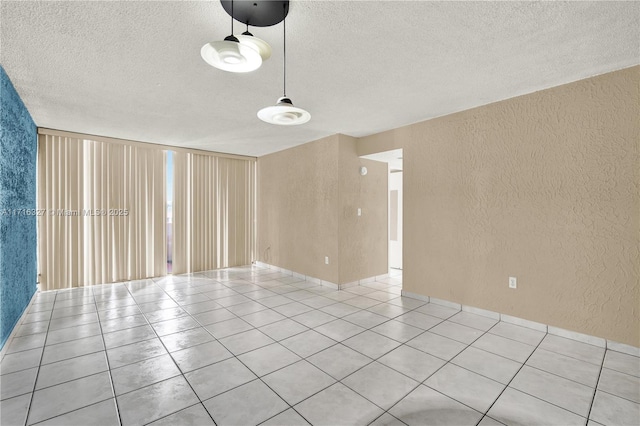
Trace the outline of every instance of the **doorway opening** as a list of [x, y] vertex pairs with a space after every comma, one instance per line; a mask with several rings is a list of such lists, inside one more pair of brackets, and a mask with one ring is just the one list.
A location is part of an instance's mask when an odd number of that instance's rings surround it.
[[362, 156], [362, 158], [387, 163], [388, 165], [388, 270], [389, 276], [393, 278], [402, 279], [403, 237], [403, 149], [396, 149], [388, 151], [372, 154]]

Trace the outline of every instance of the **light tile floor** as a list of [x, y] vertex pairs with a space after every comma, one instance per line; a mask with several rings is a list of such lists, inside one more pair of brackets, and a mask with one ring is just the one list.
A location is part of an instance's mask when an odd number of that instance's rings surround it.
[[400, 297], [401, 276], [340, 291], [333, 290], [266, 269], [243, 267], [216, 271], [37, 294], [0, 363], [1, 425], [255, 425], [397, 425], [535, 425], [638, 425], [640, 421], [640, 358], [634, 357], [434, 304]]

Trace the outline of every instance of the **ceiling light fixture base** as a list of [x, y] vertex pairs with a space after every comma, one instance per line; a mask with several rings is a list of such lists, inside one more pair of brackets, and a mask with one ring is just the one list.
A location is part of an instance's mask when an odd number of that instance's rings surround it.
[[[242, 0], [233, 0], [233, 18], [238, 21], [254, 27], [265, 27], [272, 26], [281, 22], [287, 16], [289, 9], [289, 0], [283, 1], [254, 0], [252, 1]], [[231, 16], [232, 14], [232, 0], [220, 0], [225, 11]]]

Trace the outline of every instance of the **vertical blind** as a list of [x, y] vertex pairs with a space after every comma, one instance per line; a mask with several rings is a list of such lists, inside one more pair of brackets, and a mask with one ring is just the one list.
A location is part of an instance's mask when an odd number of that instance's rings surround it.
[[166, 153], [162, 149], [126, 143], [115, 143], [40, 133], [38, 150], [38, 257], [41, 289], [46, 290], [75, 287], [144, 278], [166, 274]]
[[255, 160], [233, 158], [179, 151], [174, 155], [174, 191], [173, 222], [174, 236], [173, 273], [187, 273], [248, 264], [254, 260], [255, 250]]

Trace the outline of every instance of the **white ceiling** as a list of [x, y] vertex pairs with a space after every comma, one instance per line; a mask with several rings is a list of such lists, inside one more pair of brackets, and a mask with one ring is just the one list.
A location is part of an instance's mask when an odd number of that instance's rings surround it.
[[[296, 104], [312, 112], [312, 122], [298, 127], [277, 127], [263, 123], [255, 116], [258, 109], [275, 103], [282, 90], [282, 26], [253, 29], [253, 33], [272, 44], [274, 55], [256, 72], [241, 75], [222, 72], [207, 65], [198, 54], [203, 43], [224, 38], [229, 33], [230, 20], [218, 1], [89, 1], [45, 2], [1, 1], [0, 61], [39, 126], [106, 136], [240, 154], [259, 156], [340, 132], [358, 137], [600, 74], [640, 63], [640, 2], [548, 2], [292, 1], [288, 22], [288, 94]], [[238, 23], [236, 33], [243, 31]]]

